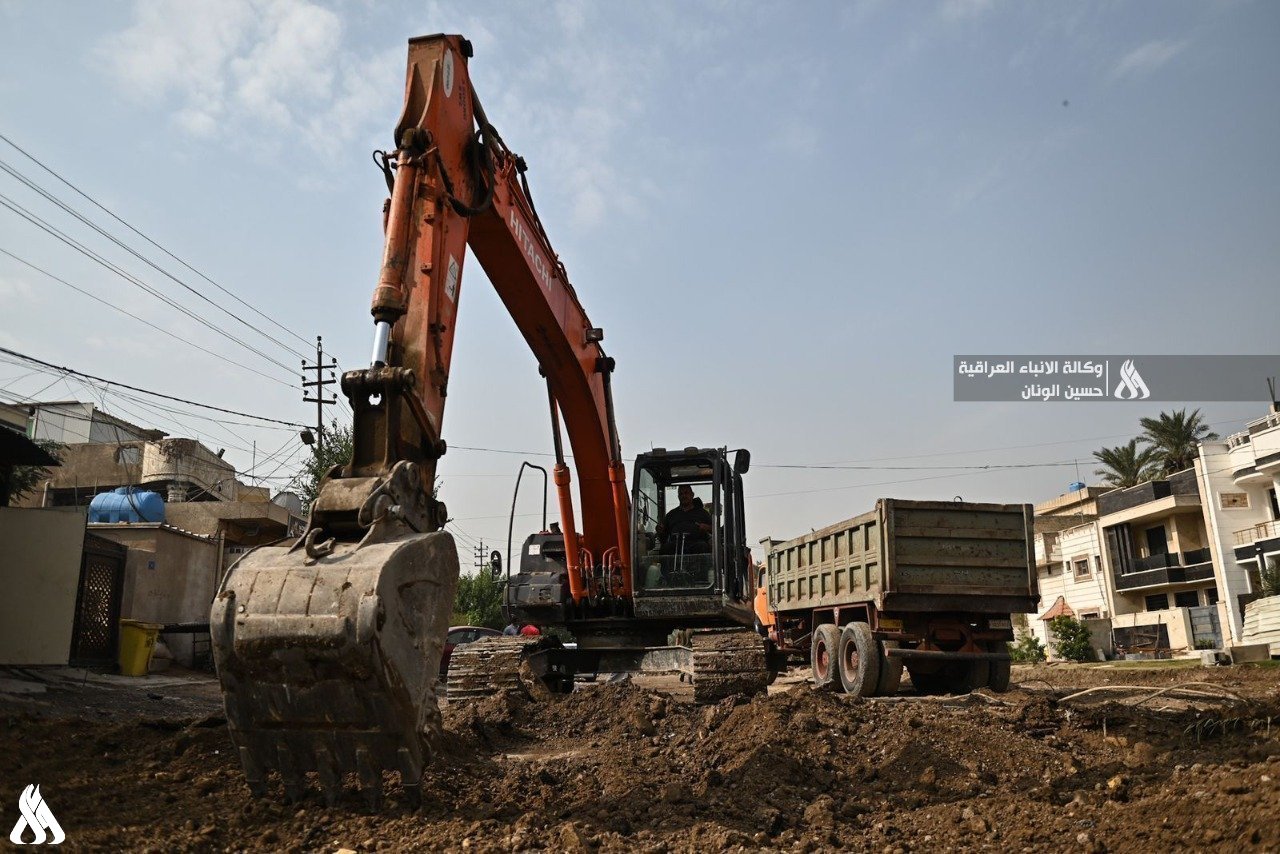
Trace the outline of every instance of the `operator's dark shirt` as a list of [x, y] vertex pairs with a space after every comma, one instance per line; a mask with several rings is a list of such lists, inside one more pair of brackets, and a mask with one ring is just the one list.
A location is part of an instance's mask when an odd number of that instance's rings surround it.
[[708, 510], [696, 503], [686, 510], [678, 506], [669, 511], [664, 518], [664, 529], [667, 537], [681, 534], [692, 535], [696, 538], [705, 538], [710, 535], [698, 527], [699, 523], [709, 525], [713, 524]]

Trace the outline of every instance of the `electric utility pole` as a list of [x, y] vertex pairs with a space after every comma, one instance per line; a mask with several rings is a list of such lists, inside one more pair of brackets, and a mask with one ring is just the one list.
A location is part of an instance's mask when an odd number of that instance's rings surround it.
[[[303, 402], [315, 402], [317, 410], [316, 419], [317, 453], [323, 449], [324, 439], [324, 423], [323, 406], [337, 404], [337, 396], [327, 397], [324, 388], [335, 383], [336, 379], [333, 374], [337, 366], [336, 358], [331, 357], [328, 364], [324, 364], [324, 354], [321, 335], [316, 337], [316, 359], [314, 365], [308, 365], [306, 359], [302, 360], [302, 370]], [[314, 396], [308, 396], [307, 389], [315, 387]], [[307, 373], [315, 371], [315, 380], [310, 379]], [[325, 370], [330, 372], [326, 378]]]

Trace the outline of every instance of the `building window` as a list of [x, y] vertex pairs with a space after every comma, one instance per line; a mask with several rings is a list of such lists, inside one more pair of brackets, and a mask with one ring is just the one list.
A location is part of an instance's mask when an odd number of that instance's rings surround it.
[[1087, 578], [1090, 574], [1089, 559], [1086, 557], [1077, 559], [1073, 561], [1074, 577], [1077, 579]]
[[1168, 596], [1164, 593], [1148, 595], [1145, 598], [1145, 611], [1158, 611], [1168, 609]]
[[1240, 492], [1224, 492], [1219, 495], [1220, 508], [1225, 509], [1246, 509], [1250, 506], [1248, 493]]
[[1145, 534], [1148, 550], [1148, 555], [1166, 554], [1168, 552], [1166, 532], [1164, 526], [1157, 526], [1146, 530]]
[[1174, 594], [1174, 599], [1175, 607], [1199, 607], [1199, 598], [1198, 591], [1192, 590], [1190, 591], [1178, 592]]
[[1080, 618], [1083, 620], [1095, 619], [1099, 619], [1099, 612], [1093, 611], [1082, 613]]
[[1219, 600], [1217, 587], [1215, 586], [1204, 589], [1205, 599], [1205, 605], [1216, 605]]

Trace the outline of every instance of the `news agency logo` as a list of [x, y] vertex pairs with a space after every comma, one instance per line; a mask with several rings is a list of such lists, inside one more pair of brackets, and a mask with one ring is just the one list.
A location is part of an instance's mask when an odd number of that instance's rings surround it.
[[[40, 845], [44, 844], [59, 845], [65, 840], [65, 834], [41, 795], [38, 785], [31, 784], [25, 788], [18, 800], [20, 816], [9, 836], [10, 841], [16, 845]], [[33, 837], [28, 843], [23, 838], [29, 828]]]
[[1121, 400], [1144, 400], [1150, 397], [1151, 393], [1145, 382], [1137, 370], [1132, 359], [1128, 359], [1123, 362], [1120, 372], [1120, 380], [1114, 391], [1114, 397]]

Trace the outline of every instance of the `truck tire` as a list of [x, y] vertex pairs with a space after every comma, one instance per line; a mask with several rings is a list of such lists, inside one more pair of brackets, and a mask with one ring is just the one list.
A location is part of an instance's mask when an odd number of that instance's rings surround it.
[[880, 673], [876, 691], [876, 696], [893, 696], [899, 692], [904, 665], [902, 658], [890, 658], [884, 653], [889, 649], [899, 648], [899, 641], [883, 641], [880, 645]]
[[976, 660], [978, 661], [958, 662], [948, 665], [946, 671], [948, 687], [952, 693], [963, 694], [988, 686], [990, 671], [990, 662], [986, 660]]
[[[1011, 663], [1009, 659], [989, 661], [990, 670], [988, 686], [994, 693], [1003, 693], [1009, 690], [1011, 674]], [[991, 645], [991, 652], [1005, 652], [1006, 644], [998, 642]]]
[[841, 632], [838, 649], [839, 673], [842, 686], [847, 694], [862, 697], [876, 695], [880, 674], [880, 651], [869, 626], [861, 622], [854, 622], [846, 625]]
[[838, 658], [839, 632], [833, 624], [823, 624], [814, 628], [811, 645], [811, 677], [815, 690], [832, 690], [837, 684], [839, 667]]

